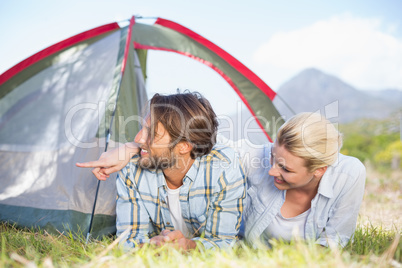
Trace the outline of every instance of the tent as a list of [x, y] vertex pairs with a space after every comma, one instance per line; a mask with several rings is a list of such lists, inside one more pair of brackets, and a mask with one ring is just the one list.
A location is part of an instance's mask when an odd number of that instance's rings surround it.
[[[89, 225], [95, 194], [97, 181], [90, 170], [75, 167], [75, 163], [97, 159], [104, 150], [110, 133], [109, 149], [132, 140], [139, 129], [140, 114], [147, 100], [145, 87], [147, 50], [159, 50], [178, 53], [192, 58], [207, 65], [220, 74], [236, 92], [271, 141], [277, 125], [283, 123], [272, 102], [276, 94], [265, 83], [246, 67], [219, 47], [192, 31], [172, 21], [158, 18], [153, 25], [138, 23], [133, 16], [128, 26], [120, 27], [118, 23], [107, 24], [76, 35], [49, 47], [26, 59], [0, 75], [0, 193], [0, 221], [15, 223], [20, 226], [37, 227], [55, 232], [85, 232]], [[116, 194], [114, 178], [112, 177], [100, 186], [92, 233], [96, 236], [113, 233], [115, 229], [115, 202]]]

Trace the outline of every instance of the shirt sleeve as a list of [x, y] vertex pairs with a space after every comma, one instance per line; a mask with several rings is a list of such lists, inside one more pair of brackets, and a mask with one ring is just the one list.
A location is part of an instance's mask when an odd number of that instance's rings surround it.
[[217, 190], [212, 196], [207, 215], [207, 221], [204, 236], [193, 238], [193, 240], [201, 242], [206, 249], [214, 247], [225, 248], [235, 245], [233, 244], [237, 241], [237, 237], [239, 230], [243, 211], [246, 192], [246, 178], [242, 167], [238, 158], [236, 157], [232, 164], [219, 175]]
[[[343, 185], [340, 193], [330, 212], [329, 218], [326, 223], [322, 223], [325, 227], [319, 236], [316, 242], [324, 246], [329, 246], [332, 244], [344, 247], [353, 235], [356, 227], [356, 224], [359, 211], [363, 199], [366, 176], [366, 171], [364, 165], [359, 161], [356, 158], [353, 167], [355, 171], [353, 176], [341, 173], [340, 176], [345, 176], [344, 181], [347, 182]], [[340, 177], [335, 179], [341, 179]]]
[[117, 192], [116, 215], [116, 222], [117, 236], [119, 237], [128, 229], [130, 230], [126, 236], [122, 238], [120, 243], [123, 244], [123, 248], [130, 248], [134, 247], [138, 244], [149, 242], [148, 231], [149, 233], [149, 217], [134, 181], [130, 179], [130, 168], [134, 170], [133, 175], [137, 172], [136, 166], [130, 163], [118, 173], [116, 182]]

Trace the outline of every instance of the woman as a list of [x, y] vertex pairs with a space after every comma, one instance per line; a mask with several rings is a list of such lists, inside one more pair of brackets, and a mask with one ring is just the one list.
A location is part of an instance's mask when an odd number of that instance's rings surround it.
[[342, 136], [331, 123], [320, 115], [315, 113], [302, 113], [291, 118], [280, 128], [274, 143], [265, 145], [263, 149], [257, 150], [250, 149], [249, 159], [257, 158], [262, 160], [260, 165], [249, 167], [248, 176], [248, 195], [247, 206], [244, 213], [244, 236], [249, 243], [263, 242], [269, 245], [269, 240], [273, 238], [285, 240], [290, 240], [296, 236], [305, 239], [314, 240], [325, 247], [332, 243], [345, 246], [353, 234], [355, 229], [359, 210], [363, 198], [365, 179], [365, 168], [359, 160], [339, 153], [342, 143]]
[[[331, 244], [346, 245], [354, 232], [358, 214], [364, 191], [365, 177], [365, 168], [359, 160], [339, 153], [342, 143], [342, 136], [331, 123], [319, 114], [313, 113], [301, 113], [291, 118], [279, 129], [276, 140], [273, 144], [267, 144], [257, 150], [247, 142], [239, 141], [232, 145], [241, 154], [248, 178], [247, 203], [243, 217], [243, 234], [248, 243], [257, 244], [262, 242], [268, 245], [271, 238], [287, 240], [297, 237], [304, 239], [313, 240], [324, 246]], [[77, 165], [81, 167], [95, 167], [93, 172], [97, 178], [103, 180], [107, 178], [110, 173], [118, 171], [125, 166], [131, 154], [136, 153], [138, 149], [131, 143], [127, 143], [124, 148], [103, 154], [99, 160]], [[127, 159], [123, 161], [117, 161], [116, 158]], [[117, 157], [117, 151], [121, 154]]]

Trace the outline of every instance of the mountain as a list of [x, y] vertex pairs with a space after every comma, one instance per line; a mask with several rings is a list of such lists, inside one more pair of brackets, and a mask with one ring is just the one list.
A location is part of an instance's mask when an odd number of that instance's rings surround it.
[[383, 99], [392, 103], [397, 106], [402, 104], [402, 91], [397, 89], [386, 89], [382, 90], [376, 90], [364, 91], [368, 94], [374, 97], [378, 98]]
[[[289, 107], [296, 113], [303, 112], [315, 112], [319, 110], [329, 118], [335, 118], [337, 122], [344, 123], [352, 121], [359, 118], [373, 118], [380, 119], [388, 116], [397, 109], [402, 107], [402, 92], [397, 90], [371, 91], [366, 91], [358, 90], [334, 76], [324, 73], [319, 70], [311, 68], [303, 71], [287, 82], [280, 87], [274, 100], [274, 104], [278, 110], [286, 119], [293, 115]], [[281, 100], [285, 100], [286, 104]]]

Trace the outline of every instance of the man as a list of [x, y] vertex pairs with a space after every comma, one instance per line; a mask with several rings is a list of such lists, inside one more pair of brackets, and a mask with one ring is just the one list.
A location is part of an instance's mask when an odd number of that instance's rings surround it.
[[[116, 208], [117, 220], [117, 235], [120, 236], [126, 229], [130, 229], [128, 237], [123, 239], [124, 245], [130, 247], [149, 242], [158, 245], [169, 243], [176, 247], [184, 250], [197, 248], [201, 245], [206, 248], [231, 246], [236, 240], [242, 216], [246, 179], [237, 155], [230, 147], [215, 146], [218, 122], [216, 116], [209, 102], [199, 94], [189, 93], [164, 96], [157, 94], [150, 100], [150, 109], [143, 127], [134, 140], [139, 146], [140, 150], [119, 173], [116, 182], [118, 197]], [[111, 173], [120, 169], [128, 161], [107, 162], [118, 157], [109, 157], [117, 152], [103, 154], [99, 160], [76, 165], [83, 167], [96, 167], [93, 171], [98, 179], [105, 179]], [[139, 150], [131, 143], [125, 145], [126, 156]]]

